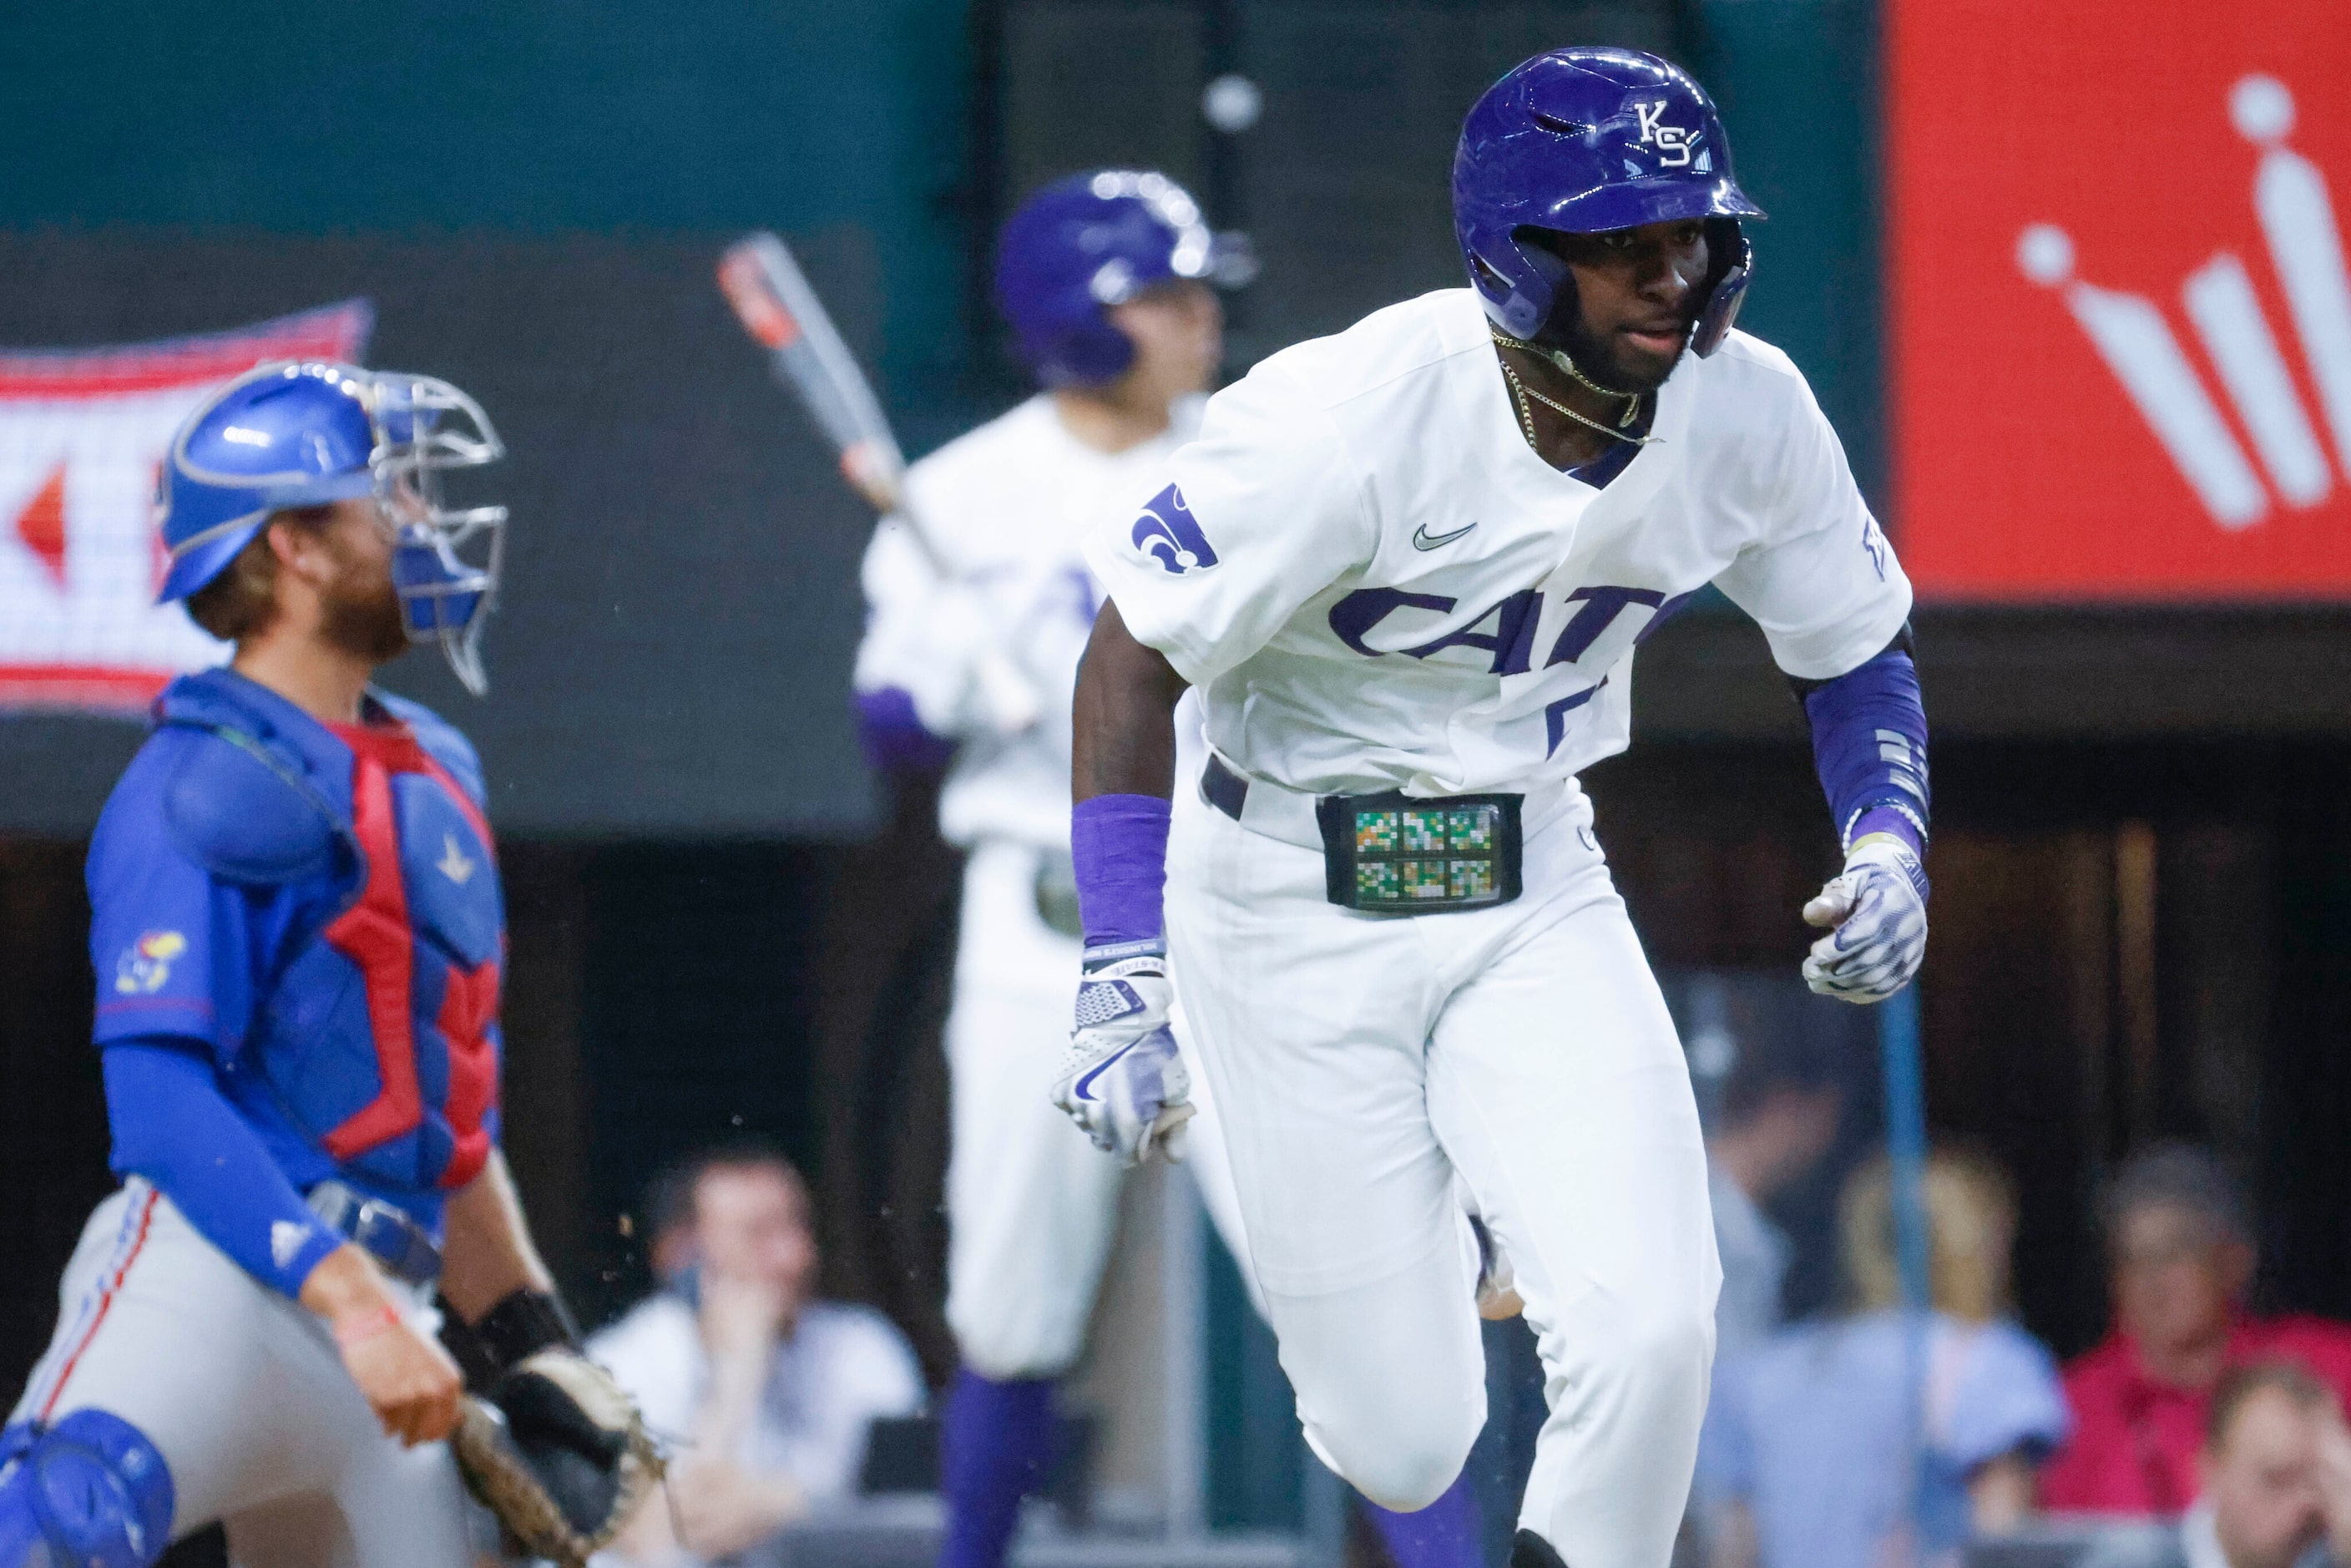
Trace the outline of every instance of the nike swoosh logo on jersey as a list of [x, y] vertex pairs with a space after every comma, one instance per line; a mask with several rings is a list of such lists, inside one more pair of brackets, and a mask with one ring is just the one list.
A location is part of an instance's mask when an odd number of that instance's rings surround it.
[[1425, 524], [1416, 528], [1411, 541], [1416, 549], [1424, 551], [1433, 550], [1461, 538], [1479, 526], [1474, 521], [1459, 528], [1441, 535], [1432, 536], [1427, 533]]
[[1106, 1071], [1133, 1050], [1134, 1042], [1130, 1042], [1079, 1080], [1072, 1091], [1073, 1098], [1080, 1101], [1089, 1101], [1095, 1098], [1088, 1093], [1089, 1087]]

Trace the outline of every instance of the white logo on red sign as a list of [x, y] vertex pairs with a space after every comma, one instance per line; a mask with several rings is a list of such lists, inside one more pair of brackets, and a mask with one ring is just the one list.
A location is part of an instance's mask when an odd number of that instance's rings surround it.
[[[2242, 259], [2221, 250], [2183, 280], [2182, 306], [2270, 481], [2265, 486], [2157, 304], [2137, 294], [2099, 288], [2075, 277], [2074, 243], [2062, 228], [2045, 223], [2026, 227], [2018, 241], [2017, 264], [2027, 277], [2059, 293], [2216, 524], [2232, 531], [2260, 522], [2271, 510], [2271, 488], [2288, 507], [2308, 509], [2328, 499], [2336, 479]], [[2257, 74], [2237, 81], [2229, 97], [2229, 113], [2238, 131], [2262, 151], [2252, 198], [2273, 271], [2335, 449], [2335, 468], [2351, 480], [2351, 277], [2324, 173], [2284, 144], [2294, 120], [2294, 100], [2283, 82]]]
[[177, 426], [209, 391], [259, 362], [288, 357], [355, 361], [363, 353], [373, 319], [366, 301], [353, 300], [227, 332], [126, 347], [0, 352], [0, 708], [42, 707], [139, 712], [174, 675], [221, 662], [227, 650], [192, 624], [180, 606], [153, 603], [165, 565], [152, 514], [158, 474]]

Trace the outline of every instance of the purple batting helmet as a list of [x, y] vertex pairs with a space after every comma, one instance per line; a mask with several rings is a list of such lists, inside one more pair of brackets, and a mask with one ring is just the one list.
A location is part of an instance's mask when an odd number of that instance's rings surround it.
[[995, 283], [997, 302], [1014, 329], [1021, 357], [1045, 386], [1099, 385], [1116, 380], [1134, 359], [1134, 343], [1108, 321], [1105, 310], [1171, 278], [1217, 282], [1228, 270], [1227, 243], [1209, 231], [1194, 199], [1177, 183], [1155, 172], [1109, 169], [1068, 177], [1036, 191], [1007, 222], [1000, 236]]
[[1683, 69], [1655, 55], [1614, 48], [1569, 48], [1537, 55], [1508, 73], [1480, 98], [1467, 118], [1454, 164], [1452, 184], [1458, 238], [1489, 319], [1501, 330], [1521, 340], [1554, 341], [1574, 297], [1566, 264], [1542, 246], [1522, 242], [1524, 229], [1589, 235], [1689, 218], [1706, 221], [1711, 260], [1690, 348], [1701, 357], [1713, 351], [1731, 325], [1750, 275], [1751, 255], [1739, 220], [1764, 215], [1735, 183], [1727, 136], [1711, 99]]

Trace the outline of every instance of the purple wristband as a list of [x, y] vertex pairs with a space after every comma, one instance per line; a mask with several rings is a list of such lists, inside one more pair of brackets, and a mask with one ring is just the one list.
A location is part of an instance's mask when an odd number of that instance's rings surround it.
[[1896, 837], [1908, 844], [1914, 853], [1924, 853], [1924, 843], [1914, 820], [1904, 811], [1889, 807], [1875, 807], [1865, 811], [1853, 824], [1850, 838], [1854, 842], [1871, 833], [1886, 833]]
[[1160, 937], [1164, 932], [1163, 903], [1166, 846], [1173, 806], [1167, 799], [1138, 794], [1111, 794], [1078, 802], [1071, 816], [1071, 852], [1084, 940], [1088, 947]]

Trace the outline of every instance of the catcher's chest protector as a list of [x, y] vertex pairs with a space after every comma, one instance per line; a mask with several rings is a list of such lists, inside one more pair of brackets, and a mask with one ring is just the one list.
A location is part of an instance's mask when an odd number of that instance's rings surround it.
[[407, 704], [362, 726], [322, 726], [215, 673], [209, 701], [164, 699], [165, 727], [150, 745], [173, 747], [162, 814], [180, 847], [243, 894], [249, 936], [250, 1009], [238, 1053], [304, 1134], [342, 1166], [402, 1188], [461, 1187], [481, 1170], [492, 1145], [499, 1053], [497, 1018], [504, 943], [503, 904], [492, 837], [465, 743], [424, 710]]
[[336, 1159], [406, 1181], [460, 1187], [481, 1170], [492, 1143], [484, 1119], [495, 1102], [498, 1056], [497, 1012], [504, 935], [502, 904], [490, 830], [477, 804], [406, 728], [337, 727], [336, 736], [350, 752], [351, 828], [363, 866], [356, 900], [318, 931], [287, 972], [279, 995], [298, 1005], [331, 994], [330, 1012], [319, 1020], [346, 1050], [323, 1052], [288, 1030], [278, 1041], [305, 1055], [301, 1113]]

